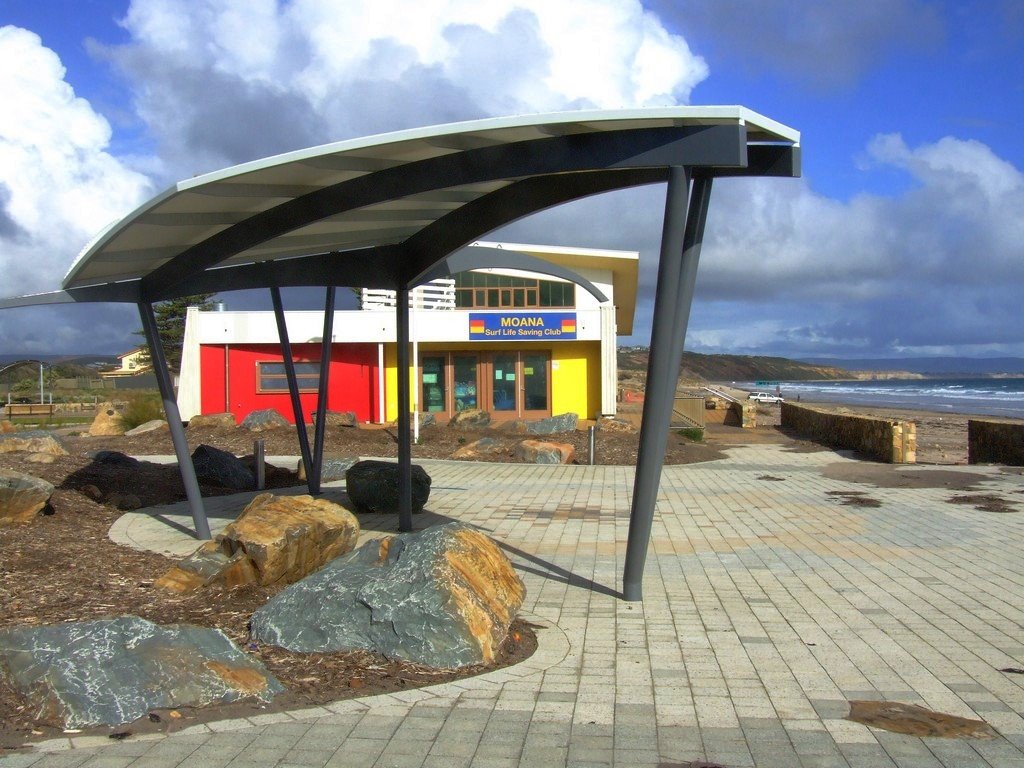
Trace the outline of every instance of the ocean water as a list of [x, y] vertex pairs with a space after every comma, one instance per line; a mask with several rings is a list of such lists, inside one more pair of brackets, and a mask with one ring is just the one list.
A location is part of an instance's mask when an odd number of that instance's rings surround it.
[[[1003, 418], [1024, 418], [1024, 378], [957, 378], [951, 379], [876, 380], [866, 381], [780, 382], [781, 396], [793, 401], [800, 399], [812, 402], [829, 402], [853, 405], [873, 405], [884, 407], [995, 416]], [[775, 387], [757, 387], [752, 381], [739, 385], [752, 390], [775, 392]]]

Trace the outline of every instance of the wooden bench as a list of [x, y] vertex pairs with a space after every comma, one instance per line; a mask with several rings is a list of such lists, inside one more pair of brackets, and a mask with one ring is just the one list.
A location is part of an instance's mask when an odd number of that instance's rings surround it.
[[19, 403], [10, 403], [5, 406], [7, 419], [11, 419], [16, 416], [53, 416], [55, 405], [44, 403], [31, 403], [27, 404]]

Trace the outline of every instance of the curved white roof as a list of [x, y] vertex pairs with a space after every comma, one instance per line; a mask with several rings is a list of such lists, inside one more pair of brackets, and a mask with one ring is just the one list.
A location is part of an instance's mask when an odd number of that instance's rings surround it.
[[[403, 131], [330, 144], [271, 157], [185, 180], [160, 194], [100, 234], [77, 259], [63, 281], [64, 289], [113, 281], [141, 279], [194, 246], [258, 215], [321, 190], [393, 169], [443, 157], [457, 163], [460, 153], [546, 139], [614, 131], [631, 131], [688, 126], [736, 125], [745, 127], [747, 142], [775, 142], [798, 146], [799, 133], [744, 108], [734, 107], [689, 107], [549, 114], [497, 118]], [[305, 222], [236, 252], [225, 252], [216, 265], [223, 266], [401, 243], [418, 231], [467, 204], [513, 183], [518, 177], [500, 176], [449, 185], [441, 178], [424, 188], [394, 197], [377, 195], [367, 204]]]

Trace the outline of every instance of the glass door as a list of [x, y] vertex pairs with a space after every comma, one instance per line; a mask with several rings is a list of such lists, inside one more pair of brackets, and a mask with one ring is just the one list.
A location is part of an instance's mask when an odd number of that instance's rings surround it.
[[525, 352], [521, 353], [522, 365], [522, 414], [530, 416], [545, 416], [550, 415], [550, 401], [548, 369], [550, 357], [548, 352]]
[[517, 355], [513, 353], [493, 353], [491, 360], [491, 409], [497, 413], [508, 412], [517, 413]]
[[441, 356], [422, 356], [421, 361], [421, 400], [420, 407], [425, 412], [442, 412], [446, 410], [445, 367], [445, 358]]
[[453, 354], [452, 359], [453, 376], [454, 410], [456, 412], [478, 408], [478, 359], [476, 355]]

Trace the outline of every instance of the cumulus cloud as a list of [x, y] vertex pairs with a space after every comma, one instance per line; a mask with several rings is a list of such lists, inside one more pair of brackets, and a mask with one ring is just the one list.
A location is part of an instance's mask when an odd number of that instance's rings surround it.
[[[926, 46], [943, 34], [932, 7], [920, 0], [894, 0], [881, 18], [878, 4], [758, 4], [666, 2], [663, 10], [678, 23], [672, 28], [636, 0], [436, 0], [353, 3], [336, 0], [134, 0], [122, 22], [131, 40], [122, 46], [93, 46], [122, 76], [133, 111], [156, 150], [152, 157], [119, 159], [109, 151], [111, 126], [65, 82], [60, 61], [31, 33], [9, 27], [0, 31], [0, 87], [9, 98], [0, 117], [0, 251], [6, 294], [50, 288], [94, 233], [158, 188], [188, 176], [298, 147], [401, 128], [508, 113], [686, 103], [709, 69], [682, 36], [713, 35], [719, 52], [829, 87], [852, 80], [899, 44]], [[910, 184], [890, 196], [860, 194], [841, 201], [818, 194], [807, 180], [723, 180], [716, 182], [689, 337], [690, 348], [718, 351], [794, 353], [945, 349], [1021, 353], [1016, 290], [1024, 277], [1021, 170], [979, 142], [950, 137], [912, 146], [898, 134], [878, 136], [864, 149], [860, 173], [902, 173]], [[524, 220], [493, 236], [510, 240], [640, 250], [643, 265], [634, 343], [647, 341], [664, 194], [660, 185], [583, 201]], [[34, 345], [58, 338], [60, 350], [90, 347], [60, 334], [131, 340], [124, 331], [138, 324], [89, 308], [89, 321], [43, 333], [54, 309], [30, 312]], [[15, 338], [11, 318], [22, 313], [0, 313], [0, 335]]]
[[[937, 343], [969, 353], [994, 350], [1020, 354], [1019, 320], [1024, 319], [1017, 296], [1024, 279], [1024, 223], [1018, 213], [1024, 209], [1024, 173], [980, 142], [949, 137], [910, 148], [899, 134], [876, 136], [867, 148], [865, 171], [897, 168], [910, 175], [910, 188], [896, 196], [859, 195], [844, 203], [819, 195], [803, 180], [721, 180], [715, 190], [700, 273], [691, 342], [701, 348], [800, 350], [810, 353], [854, 351], [860, 348], [896, 351], [933, 348]], [[741, 313], [758, 319], [747, 324], [736, 323]]]
[[291, 2], [220, 0], [135, 0], [123, 22], [133, 41], [106, 51], [124, 75], [133, 93], [137, 111], [159, 143], [168, 179], [322, 142], [421, 125], [503, 114], [594, 107], [605, 108], [686, 103], [694, 86], [708, 75], [707, 67], [680, 36], [672, 34], [636, 0], [425, 0], [416, 4], [394, 0], [358, 4], [336, 0], [295, 0]]
[[[0, 168], [4, 169], [0, 191], [0, 268], [4, 296], [55, 289], [77, 252], [97, 230], [134, 208], [151, 190], [148, 179], [128, 168], [106, 150], [111, 137], [110, 125], [84, 100], [77, 97], [64, 78], [64, 69], [55, 53], [44, 47], [36, 34], [13, 26], [0, 27], [0, 90], [4, 95], [4, 109], [0, 111]], [[0, 320], [4, 337], [11, 338], [17, 316], [7, 312]], [[82, 342], [88, 341], [92, 329], [78, 326], [67, 329]]]

